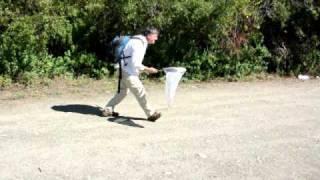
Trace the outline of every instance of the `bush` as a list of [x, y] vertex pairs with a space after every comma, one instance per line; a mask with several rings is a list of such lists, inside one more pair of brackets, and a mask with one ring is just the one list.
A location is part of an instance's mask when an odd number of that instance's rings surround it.
[[241, 0], [235, 1], [217, 0], [213, 1], [201, 0], [118, 0], [101, 0], [57, 1], [37, 0], [19, 1], [0, 1], [0, 76], [9, 77], [15, 81], [22, 81], [26, 82], [36, 76], [51, 78], [71, 73], [75, 76], [87, 76], [95, 78], [101, 78], [106, 75], [112, 75], [114, 70], [110, 63], [114, 62], [107, 56], [108, 44], [116, 34], [135, 34], [145, 27], [151, 25], [160, 28], [160, 38], [155, 45], [148, 48], [144, 64], [160, 68], [168, 66], [186, 66], [188, 70], [187, 77], [191, 79], [207, 80], [217, 77], [240, 78], [256, 73], [267, 71], [271, 73], [288, 74], [296, 74], [301, 72], [315, 74], [319, 73], [319, 66], [320, 32], [319, 25], [320, 5], [317, 1], [281, 0], [277, 1], [265, 0]]
[[[0, 74], [8, 75], [14, 79], [25, 72], [40, 72], [41, 75], [50, 76], [53, 74], [44, 73], [53, 68], [52, 66], [60, 63], [54, 61], [53, 55], [57, 55], [58, 54], [49, 55], [47, 51], [56, 52], [58, 47], [70, 47], [71, 41], [71, 30], [62, 30], [58, 27], [64, 26], [66, 22], [58, 18], [47, 18], [38, 16], [36, 17], [25, 17], [19, 18], [9, 25], [7, 30], [0, 36], [0, 49], [1, 59]], [[55, 49], [51, 48], [53, 44], [56, 44]]]
[[0, 76], [0, 88], [4, 88], [10, 86], [12, 83], [12, 81], [10, 77], [6, 76]]
[[257, 73], [265, 72], [267, 68], [267, 61], [271, 56], [269, 52], [265, 46], [264, 48], [261, 38], [261, 36], [257, 36], [257, 38], [253, 38], [249, 40], [248, 44], [241, 47], [237, 53], [228, 55], [222, 48], [209, 51], [205, 51], [202, 53], [197, 53], [184, 63], [178, 65], [186, 66], [189, 72], [191, 72], [187, 74], [191, 79], [197, 79], [204, 80], [211, 79], [217, 77], [222, 77], [240, 79], [246, 76]]
[[299, 64], [297, 68], [296, 69], [296, 73], [294, 74], [302, 73], [300, 72], [316, 76], [319, 76], [320, 70], [320, 50], [316, 49], [314, 49], [310, 51], [306, 54], [303, 54], [301, 58], [302, 58], [303, 63]]
[[302, 73], [320, 73], [319, 64], [319, 60], [317, 60], [318, 49], [320, 48], [320, 29], [318, 25], [320, 21], [319, 17], [320, 13], [320, 4], [315, 1], [309, 0], [304, 1], [292, 0], [282, 0], [278, 1], [266, 1], [263, 6], [264, 21], [261, 28], [265, 38], [266, 45], [273, 56], [269, 64], [268, 72], [275, 72], [286, 75]]

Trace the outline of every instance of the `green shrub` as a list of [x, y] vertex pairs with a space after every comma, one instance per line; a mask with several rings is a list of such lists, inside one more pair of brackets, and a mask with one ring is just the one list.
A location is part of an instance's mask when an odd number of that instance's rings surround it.
[[318, 76], [320, 72], [320, 50], [316, 49], [312, 49], [314, 50], [309, 51], [309, 53], [305, 54], [303, 54], [301, 58], [302, 58], [302, 63], [297, 66], [296, 71], [295, 75], [296, 74], [303, 72], [301, 73], [306, 73], [311, 75]]
[[135, 34], [145, 27], [151, 25], [160, 28], [160, 37], [156, 44], [148, 48], [144, 64], [160, 68], [168, 66], [185, 66], [188, 70], [186, 77], [190, 79], [204, 80], [219, 77], [225, 77], [229, 79], [240, 79], [246, 76], [267, 71], [271, 73], [288, 74], [306, 73], [319, 74], [319, 66], [320, 32], [318, 24], [320, 24], [320, 5], [317, 1], [309, 0], [302, 1], [296, 0], [241, 0], [235, 1], [217, 0], [213, 1], [203, 0], [112, 0], [101, 0], [91, 1], [87, 0], [71, 1], [64, 0], [60, 1], [37, 0], [21, 1], [0, 1], [0, 76], [27, 84], [36, 77], [51, 78], [68, 74], [75, 77], [86, 76], [96, 78], [114, 74], [114, 70], [111, 64], [113, 60], [107, 57], [108, 44], [116, 34]]
[[6, 76], [0, 76], [0, 88], [4, 88], [10, 86], [12, 83], [12, 81], [10, 77]]
[[269, 63], [268, 71], [286, 75], [305, 73], [309, 73], [313, 74], [320, 73], [319, 65], [319, 61], [317, 58], [318, 50], [320, 47], [320, 30], [317, 25], [320, 21], [319, 17], [320, 13], [320, 4], [312, 0], [301, 1], [295, 0], [281, 0], [279, 1], [266, 1], [263, 6], [264, 21], [262, 24], [262, 29], [265, 39], [265, 43], [272, 55], [272, 59]]

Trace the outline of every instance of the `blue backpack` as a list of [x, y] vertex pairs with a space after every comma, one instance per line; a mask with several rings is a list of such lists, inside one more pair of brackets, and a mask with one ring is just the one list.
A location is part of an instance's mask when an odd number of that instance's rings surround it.
[[126, 35], [117, 35], [119, 36], [115, 36], [111, 42], [112, 52], [112, 53], [114, 57], [116, 63], [117, 61], [117, 63], [122, 60], [128, 58], [132, 57], [130, 56], [124, 56], [124, 52], [123, 51], [130, 39], [138, 39], [142, 41], [143, 43], [143, 40], [137, 37]]
[[129, 57], [124, 57], [124, 53], [123, 51], [127, 44], [131, 38], [131, 36], [126, 35], [124, 36], [118, 36], [114, 37], [112, 41], [111, 40], [112, 53], [114, 57], [116, 63], [117, 62], [118, 62], [122, 60], [123, 59], [128, 58]]

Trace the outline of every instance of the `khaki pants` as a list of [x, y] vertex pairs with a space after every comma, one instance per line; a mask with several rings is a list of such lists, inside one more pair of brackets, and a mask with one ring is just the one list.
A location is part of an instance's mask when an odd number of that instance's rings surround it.
[[149, 104], [147, 101], [145, 88], [144, 87], [141, 81], [138, 76], [130, 76], [126, 74], [128, 73], [123, 72], [122, 74], [122, 78], [120, 84], [120, 92], [114, 95], [114, 97], [110, 99], [106, 106], [107, 110], [114, 111], [115, 106], [119, 104], [126, 96], [129, 92], [129, 91], [133, 93], [137, 100], [139, 104], [142, 108], [147, 116], [148, 117], [152, 115], [155, 111]]

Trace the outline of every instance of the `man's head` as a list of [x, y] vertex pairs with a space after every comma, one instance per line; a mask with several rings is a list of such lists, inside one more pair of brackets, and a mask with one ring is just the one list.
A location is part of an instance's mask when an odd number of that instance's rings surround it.
[[143, 33], [144, 36], [146, 37], [148, 44], [154, 44], [155, 42], [158, 38], [159, 33], [158, 29], [157, 29], [153, 27], [149, 27], [145, 29]]

